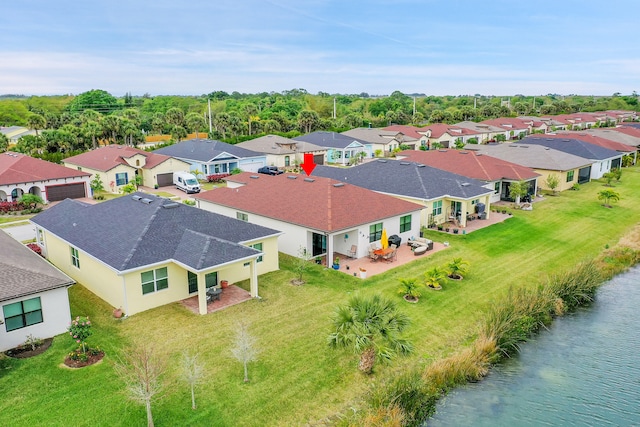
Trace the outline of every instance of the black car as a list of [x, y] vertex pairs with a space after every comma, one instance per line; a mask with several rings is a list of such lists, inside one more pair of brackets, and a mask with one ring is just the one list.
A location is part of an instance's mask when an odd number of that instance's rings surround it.
[[276, 166], [264, 166], [258, 169], [258, 173], [266, 174], [271, 175], [278, 175], [283, 173], [283, 171], [278, 169]]

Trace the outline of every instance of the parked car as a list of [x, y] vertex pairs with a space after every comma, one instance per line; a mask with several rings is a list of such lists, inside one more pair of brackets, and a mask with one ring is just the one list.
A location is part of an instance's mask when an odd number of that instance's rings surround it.
[[266, 174], [271, 175], [278, 175], [283, 173], [283, 171], [278, 169], [276, 166], [264, 166], [258, 169], [258, 173]]

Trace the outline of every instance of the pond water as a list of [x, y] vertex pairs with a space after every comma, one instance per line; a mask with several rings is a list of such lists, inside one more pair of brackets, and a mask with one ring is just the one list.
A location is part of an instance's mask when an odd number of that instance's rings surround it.
[[548, 331], [544, 331], [523, 346], [519, 355], [494, 368], [486, 379], [453, 392], [439, 402], [436, 414], [425, 423], [430, 427], [457, 426], [640, 426], [640, 266], [612, 280], [599, 289], [595, 303], [572, 314], [556, 319]]

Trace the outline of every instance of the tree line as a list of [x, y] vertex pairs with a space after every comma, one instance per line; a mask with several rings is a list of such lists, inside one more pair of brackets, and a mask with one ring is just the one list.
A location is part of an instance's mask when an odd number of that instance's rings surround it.
[[[20, 125], [36, 131], [35, 135], [25, 136], [19, 142], [15, 150], [42, 157], [49, 155], [65, 156], [75, 152], [96, 148], [100, 142], [133, 145], [144, 142], [146, 135], [169, 135], [177, 142], [192, 132], [204, 137], [235, 143], [264, 134], [279, 134], [291, 137], [318, 130], [341, 131], [358, 127], [382, 127], [392, 124], [405, 124], [424, 125], [432, 123], [452, 123], [522, 115], [543, 115], [615, 109], [638, 110], [638, 96], [635, 92], [627, 96], [618, 93], [603, 97], [571, 95], [565, 96], [551, 94], [536, 97], [519, 95], [508, 97], [474, 95], [456, 96], [410, 96], [397, 91], [388, 96], [371, 96], [366, 93], [348, 95], [323, 93], [311, 94], [302, 88], [287, 91], [252, 94], [218, 91], [198, 96], [133, 96], [128, 93], [119, 99], [104, 90], [93, 90], [74, 96], [69, 95], [44, 97], [0, 97], [0, 126]], [[0, 150], [5, 150], [8, 141], [0, 136]]]

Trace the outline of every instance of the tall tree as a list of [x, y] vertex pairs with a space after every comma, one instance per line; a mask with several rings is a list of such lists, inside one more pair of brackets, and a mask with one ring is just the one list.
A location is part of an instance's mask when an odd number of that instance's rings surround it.
[[7, 136], [3, 133], [0, 133], [0, 152], [3, 152], [7, 150], [9, 145], [9, 140]]
[[310, 110], [303, 110], [298, 114], [298, 118], [297, 120], [299, 128], [305, 133], [309, 133], [313, 131], [320, 123], [320, 119], [318, 114], [314, 111]]
[[204, 117], [200, 114], [193, 112], [188, 113], [185, 119], [186, 124], [188, 132], [195, 132], [196, 136], [196, 139], [199, 139], [199, 132], [204, 128], [205, 124]]
[[360, 355], [359, 369], [368, 375], [372, 372], [376, 359], [391, 360], [395, 354], [408, 354], [412, 349], [412, 345], [401, 337], [402, 332], [407, 328], [410, 322], [408, 317], [397, 309], [396, 305], [391, 301], [379, 295], [365, 297], [357, 295], [350, 299], [347, 305], [338, 307], [333, 318], [334, 331], [328, 338], [329, 346], [352, 349], [355, 353]]
[[28, 128], [36, 131], [36, 136], [40, 136], [39, 135], [38, 131], [43, 129], [46, 125], [46, 121], [44, 117], [42, 115], [38, 114], [32, 114], [28, 116], [27, 121]]
[[167, 123], [173, 126], [179, 126], [184, 127], [184, 114], [182, 110], [176, 107], [168, 109], [165, 115], [165, 119]]

